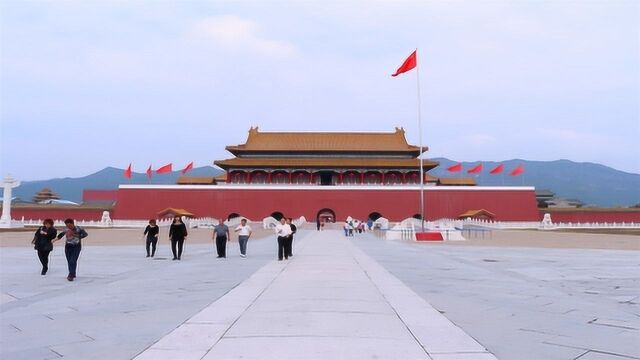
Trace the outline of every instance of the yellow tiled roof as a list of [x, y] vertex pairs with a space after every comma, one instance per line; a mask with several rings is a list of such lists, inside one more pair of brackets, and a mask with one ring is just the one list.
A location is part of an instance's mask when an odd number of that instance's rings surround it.
[[[350, 169], [369, 168], [373, 169], [378, 168], [419, 169], [420, 163], [418, 158], [404, 159], [374, 158], [232, 158], [230, 159], [215, 161], [214, 164], [224, 169], [235, 168], [345, 168]], [[437, 166], [439, 162], [424, 159], [423, 164], [425, 171]]]
[[482, 215], [488, 216], [491, 217], [495, 217], [495, 214], [487, 210], [483, 209], [478, 209], [480, 210], [469, 210], [464, 213], [459, 215], [458, 217], [460, 218], [475, 217]]
[[476, 180], [473, 178], [439, 178], [437, 182], [441, 185], [452, 186], [465, 186], [472, 185], [470, 186], [476, 185]]
[[[329, 152], [342, 151], [369, 152], [419, 152], [419, 147], [407, 143], [404, 129], [398, 128], [393, 132], [386, 133], [380, 132], [293, 132], [259, 132], [257, 127], [250, 129], [246, 143], [234, 146], [227, 146], [227, 150], [233, 153], [248, 151], [325, 151]], [[428, 150], [425, 145], [422, 150]]]

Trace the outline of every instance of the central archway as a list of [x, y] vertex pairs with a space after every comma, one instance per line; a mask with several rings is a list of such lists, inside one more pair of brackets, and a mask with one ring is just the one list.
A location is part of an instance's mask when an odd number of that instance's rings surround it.
[[332, 209], [326, 208], [322, 208], [324, 209], [319, 210], [316, 217], [316, 220], [320, 222], [329, 223], [335, 223], [336, 219], [335, 213]]

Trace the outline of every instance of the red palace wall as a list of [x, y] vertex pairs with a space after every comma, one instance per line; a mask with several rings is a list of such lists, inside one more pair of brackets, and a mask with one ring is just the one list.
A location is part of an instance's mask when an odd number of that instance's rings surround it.
[[[232, 213], [237, 213], [257, 222], [277, 210], [289, 218], [303, 216], [310, 221], [314, 221], [319, 211], [324, 208], [333, 210], [339, 222], [349, 216], [364, 220], [374, 211], [393, 221], [398, 221], [419, 213], [419, 188], [405, 189], [353, 187], [305, 187], [213, 186], [179, 185], [175, 186], [147, 185], [125, 185], [118, 190], [116, 205], [111, 215], [115, 219], [144, 219], [155, 218], [157, 213], [167, 207], [182, 208], [193, 213], [197, 217], [208, 217], [225, 218]], [[494, 220], [515, 221], [538, 221], [539, 215], [533, 187], [440, 187], [436, 188], [425, 188], [426, 219], [453, 218], [471, 209], [485, 209], [497, 215]]]
[[593, 223], [591, 222], [606, 223], [622, 222], [629, 223], [640, 223], [640, 209], [614, 209], [541, 209], [539, 217], [541, 221], [545, 213], [550, 213], [552, 222], [557, 223], [561, 222], [566, 223]]

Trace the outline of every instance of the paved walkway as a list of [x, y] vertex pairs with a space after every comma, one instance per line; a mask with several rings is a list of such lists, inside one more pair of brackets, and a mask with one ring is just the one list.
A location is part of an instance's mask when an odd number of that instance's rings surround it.
[[256, 359], [444, 359], [496, 359], [484, 347], [452, 323], [420, 297], [336, 231], [308, 232], [303, 240], [298, 242], [295, 257], [287, 261], [269, 263], [239, 285], [188, 320], [137, 356], [135, 360], [185, 359], [224, 359], [233, 358]]

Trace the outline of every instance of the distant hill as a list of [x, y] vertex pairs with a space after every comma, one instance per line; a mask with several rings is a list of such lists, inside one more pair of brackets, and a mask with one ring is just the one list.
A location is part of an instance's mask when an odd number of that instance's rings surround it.
[[[479, 185], [519, 185], [534, 186], [538, 189], [547, 189], [555, 192], [557, 197], [578, 199], [586, 204], [600, 206], [628, 206], [640, 203], [640, 175], [621, 171], [599, 164], [585, 162], [580, 163], [567, 160], [545, 161], [532, 161], [516, 159], [499, 162], [483, 161], [483, 171], [480, 175], [468, 174], [466, 171], [481, 162], [462, 162], [464, 168], [462, 173], [449, 173], [446, 168], [459, 162], [443, 158], [434, 159], [440, 162], [440, 166], [428, 173], [437, 176], [457, 177], [455, 176], [475, 177]], [[523, 164], [525, 170], [522, 175], [512, 177], [507, 174], [519, 164]], [[504, 173], [499, 175], [490, 175], [489, 171], [500, 163], [504, 164]]]
[[[180, 171], [158, 175], [154, 175], [150, 180], [145, 173], [133, 173], [132, 179], [127, 179], [123, 176], [124, 170], [112, 167], [108, 167], [93, 174], [79, 178], [60, 178], [47, 180], [29, 181], [23, 181], [21, 185], [13, 190], [13, 196], [19, 198], [24, 201], [31, 201], [35, 193], [46, 187], [51, 189], [59, 195], [61, 199], [70, 200], [76, 202], [82, 202], [82, 189], [117, 189], [120, 184], [174, 184], [179, 176], [181, 176]], [[217, 176], [223, 172], [210, 166], [195, 168], [187, 173], [188, 176]]]
[[[463, 162], [464, 169], [462, 173], [452, 174], [445, 169], [458, 162], [444, 158], [435, 158], [441, 165], [428, 173], [439, 177], [474, 176], [480, 185], [521, 185], [534, 186], [538, 189], [548, 189], [556, 193], [557, 197], [578, 199], [587, 204], [599, 206], [628, 206], [640, 203], [640, 174], [628, 173], [595, 163], [579, 163], [567, 160], [547, 161], [532, 161], [516, 159], [499, 162], [482, 162], [484, 169], [480, 175], [467, 174], [466, 171], [479, 162]], [[43, 188], [48, 187], [58, 194], [62, 199], [81, 202], [83, 189], [117, 189], [119, 184], [173, 184], [180, 175], [179, 171], [161, 175], [154, 175], [150, 181], [145, 174], [134, 173], [132, 179], [123, 178], [123, 169], [108, 167], [98, 172], [81, 178], [67, 178], [33, 181], [23, 181], [21, 186], [13, 190], [15, 196], [29, 202], [35, 193]], [[217, 176], [223, 172], [210, 166], [192, 169], [187, 175], [191, 176]], [[508, 176], [508, 172], [521, 163], [525, 169], [524, 174], [514, 177]], [[505, 164], [505, 172], [500, 175], [489, 175], [489, 171], [500, 163]]]

